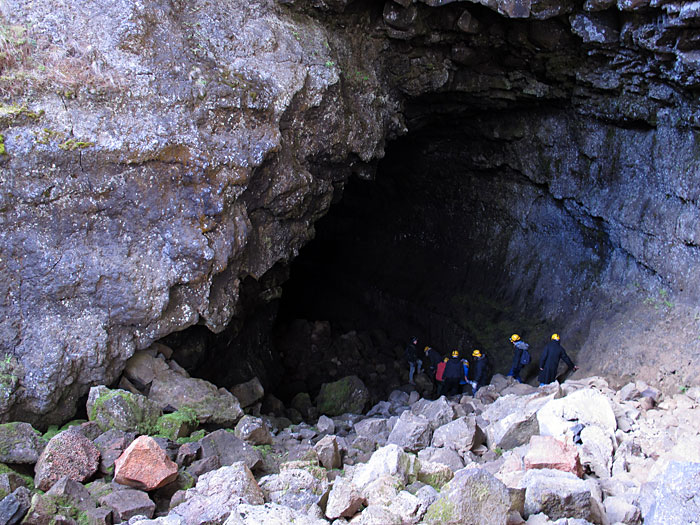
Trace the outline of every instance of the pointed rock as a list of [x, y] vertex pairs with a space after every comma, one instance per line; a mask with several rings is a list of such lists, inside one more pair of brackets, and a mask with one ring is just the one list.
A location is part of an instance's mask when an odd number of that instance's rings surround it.
[[170, 460], [163, 449], [150, 436], [141, 436], [130, 444], [124, 452], [115, 462], [115, 482], [146, 491], [151, 491], [164, 486], [177, 479], [178, 469], [177, 464]]

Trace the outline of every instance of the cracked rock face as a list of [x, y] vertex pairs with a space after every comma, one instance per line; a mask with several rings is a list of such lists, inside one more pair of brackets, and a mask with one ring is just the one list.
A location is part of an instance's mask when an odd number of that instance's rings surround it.
[[[386, 2], [385, 6], [345, 1], [170, 1], [96, 0], [80, 9], [64, 0], [31, 3], [9, 0], [1, 6], [5, 23], [24, 29], [35, 44], [16, 43], [21, 59], [4, 67], [0, 124], [5, 154], [0, 156], [0, 290], [0, 351], [7, 356], [0, 384], [0, 413], [4, 419], [23, 419], [44, 424], [65, 420], [92, 384], [113, 382], [134, 350], [197, 323], [219, 333], [234, 319], [246, 318], [238, 293], [246, 276], [259, 280], [276, 265], [288, 263], [314, 234], [313, 222], [324, 214], [350, 175], [369, 178], [388, 141], [438, 122], [472, 124], [471, 147], [462, 158], [465, 173], [483, 169], [523, 174], [528, 181], [513, 208], [522, 210], [538, 191], [543, 205], [561, 209], [591, 233], [574, 259], [597, 268], [588, 275], [577, 274], [585, 289], [630, 284], [600, 275], [637, 275], [644, 290], [669, 290], [691, 300], [700, 292], [692, 277], [697, 266], [698, 108], [692, 93], [698, 85], [699, 50], [691, 30], [699, 15], [686, 4], [670, 2], [439, 1]], [[596, 336], [606, 329], [583, 315], [577, 325], [580, 342], [591, 325], [590, 348], [601, 353], [607, 348]], [[561, 319], [567, 309], [541, 295], [537, 316]], [[524, 222], [513, 234], [535, 243]], [[259, 289], [266, 301], [279, 295], [278, 289]], [[532, 290], [534, 277], [513, 263]], [[505, 228], [500, 245], [507, 247], [512, 232]], [[636, 319], [649, 317], [640, 306]]]

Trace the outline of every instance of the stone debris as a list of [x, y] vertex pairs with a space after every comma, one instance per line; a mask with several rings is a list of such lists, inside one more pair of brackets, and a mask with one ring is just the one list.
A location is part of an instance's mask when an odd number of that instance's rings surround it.
[[146, 491], [151, 491], [162, 487], [175, 480], [178, 474], [178, 465], [169, 459], [163, 449], [150, 436], [140, 436], [129, 445], [123, 453], [115, 462], [114, 480], [118, 483]]

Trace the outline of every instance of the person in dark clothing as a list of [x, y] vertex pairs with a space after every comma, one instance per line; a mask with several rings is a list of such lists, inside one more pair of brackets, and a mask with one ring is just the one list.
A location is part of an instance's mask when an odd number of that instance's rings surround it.
[[437, 370], [437, 366], [442, 360], [442, 356], [435, 350], [429, 346], [425, 346], [424, 351], [425, 356], [429, 374], [431, 377], [435, 377], [435, 374]]
[[482, 354], [480, 350], [476, 349], [472, 352], [472, 357], [470, 369], [472, 376], [471, 383], [473, 394], [476, 394], [477, 390], [486, 384], [488, 379], [488, 359], [486, 355]]
[[562, 359], [570, 369], [578, 370], [578, 368], [569, 357], [560, 343], [560, 336], [556, 333], [551, 336], [551, 340], [545, 347], [540, 357], [539, 364], [540, 369], [539, 378], [539, 383], [541, 387], [552, 382], [556, 379], [559, 360]]
[[453, 350], [451, 357], [446, 363], [443, 378], [443, 391], [446, 396], [457, 395], [460, 391], [460, 382], [464, 377], [464, 368], [462, 362], [459, 357], [459, 350]]
[[413, 380], [415, 371], [421, 372], [422, 361], [419, 359], [417, 345], [418, 341], [416, 337], [413, 337], [410, 342], [406, 347], [404, 352], [404, 356], [409, 366], [409, 384], [415, 384], [414, 379]]
[[514, 377], [518, 382], [523, 383], [520, 374], [521, 370], [524, 365], [522, 363], [522, 355], [524, 350], [528, 350], [529, 346], [526, 342], [522, 341], [518, 334], [514, 334], [510, 337], [510, 341], [513, 345], [514, 351], [511, 369], [506, 376]]

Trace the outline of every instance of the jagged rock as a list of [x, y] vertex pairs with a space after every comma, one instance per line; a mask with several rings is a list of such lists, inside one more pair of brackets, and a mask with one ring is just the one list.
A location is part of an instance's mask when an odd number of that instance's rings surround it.
[[532, 436], [530, 442], [530, 447], [524, 459], [524, 464], [526, 469], [552, 469], [572, 473], [581, 478], [583, 472], [578, 452], [573, 443], [559, 440], [550, 436]]
[[432, 430], [450, 422], [454, 419], [453, 409], [443, 395], [439, 399], [432, 401], [425, 399], [421, 399], [411, 406], [411, 412], [416, 415], [423, 416], [429, 421]]
[[550, 401], [537, 412], [537, 418], [541, 434], [557, 437], [563, 436], [577, 423], [587, 426], [598, 426], [613, 437], [617, 426], [614, 413], [610, 405], [610, 401], [602, 394], [596, 391], [588, 389], [581, 389], [562, 398]]
[[405, 411], [400, 417], [397, 423], [392, 430], [387, 439], [387, 443], [395, 444], [411, 452], [415, 452], [430, 445], [432, 433], [432, 427], [431, 422], [424, 417], [415, 415], [409, 411]]
[[130, 382], [138, 389], [142, 391], [146, 389], [151, 383], [158, 373], [168, 369], [168, 364], [162, 359], [157, 358], [147, 351], [140, 351], [135, 353], [126, 363], [123, 373]]
[[385, 475], [375, 479], [362, 488], [362, 494], [366, 501], [365, 506], [389, 506], [404, 486], [403, 482], [395, 476]]
[[420, 469], [417, 476], [418, 480], [439, 490], [454, 477], [453, 471], [447, 466], [443, 464], [424, 461], [420, 461]]
[[99, 466], [100, 454], [96, 446], [88, 439], [77, 431], [69, 429], [58, 434], [51, 439], [43, 451], [36, 464], [34, 482], [37, 488], [45, 491], [49, 489], [61, 478], [65, 476], [80, 482], [86, 481], [97, 472]]
[[198, 442], [192, 442], [190, 443], [185, 443], [179, 447], [178, 452], [176, 458], [176, 463], [181, 466], [189, 466], [192, 462], [198, 458], [201, 451], [201, 444]]
[[483, 432], [477, 424], [474, 415], [457, 419], [439, 427], [435, 431], [433, 435], [431, 445], [434, 447], [445, 447], [454, 449], [463, 457], [473, 448], [480, 445], [486, 440]]
[[266, 476], [260, 479], [259, 485], [265, 497], [265, 501], [278, 504], [298, 510], [307, 510], [310, 506], [318, 504], [329, 491], [330, 485], [327, 480], [316, 477], [306, 470], [302, 469], [286, 469], [277, 474]]
[[200, 379], [183, 377], [169, 369], [158, 373], [152, 383], [148, 398], [162, 408], [171, 407], [176, 409], [189, 408], [196, 412], [199, 423], [211, 423], [226, 426], [233, 426], [243, 414], [238, 401], [231, 393], [224, 389], [218, 389], [210, 382]]
[[430, 506], [424, 520], [428, 524], [455, 525], [467, 522], [476, 525], [480, 524], [505, 523], [510, 507], [510, 499], [507, 488], [495, 477], [483, 469], [463, 469], [455, 474], [454, 478], [441, 490], [440, 498]]
[[352, 518], [365, 504], [366, 500], [356, 485], [347, 478], [342, 477], [336, 479], [332, 487], [328, 500], [325, 513], [326, 517], [332, 520], [338, 518]]
[[209, 457], [193, 461], [190, 465], [186, 467], [185, 471], [196, 480], [202, 475], [217, 469], [221, 467], [220, 458], [217, 456], [209, 456]]
[[356, 376], [348, 376], [335, 382], [323, 384], [316, 400], [316, 405], [321, 413], [330, 416], [338, 416], [345, 413], [361, 414], [365, 406], [369, 400], [369, 392], [363, 382]]
[[231, 390], [233, 394], [240, 403], [241, 408], [246, 408], [261, 400], [265, 397], [265, 392], [263, 387], [258, 378], [255, 377], [248, 381], [234, 386]]
[[331, 469], [340, 468], [342, 464], [341, 457], [338, 446], [337, 440], [335, 436], [325, 436], [314, 445], [314, 449], [317, 453], [320, 464], [325, 468], [330, 470]]
[[327, 525], [327, 521], [321, 518], [313, 517], [292, 508], [274, 503], [266, 503], [263, 505], [251, 505], [243, 503], [233, 510], [231, 514], [224, 523], [224, 525], [257, 525], [261, 524], [272, 525], [287, 525], [292, 523], [296, 525]]
[[46, 495], [63, 501], [67, 501], [77, 508], [83, 511], [97, 507], [97, 503], [85, 486], [78, 482], [67, 477], [63, 477], [52, 486], [50, 490], [46, 492]]
[[87, 411], [89, 419], [97, 423], [103, 432], [113, 429], [129, 432], [133, 431], [142, 434], [149, 434], [155, 430], [157, 421], [162, 414], [160, 407], [145, 397], [122, 390], [111, 390], [103, 386], [91, 387], [87, 403]]
[[188, 436], [198, 427], [198, 417], [195, 411], [189, 408], [183, 408], [171, 413], [165, 414], [159, 418], [156, 424], [157, 425], [158, 435], [174, 441], [179, 438]]
[[561, 518], [577, 518], [584, 519], [592, 523], [601, 524], [606, 523], [604, 512], [596, 496], [592, 490], [591, 483], [580, 479], [573, 474], [556, 470], [531, 470], [526, 473], [521, 482], [521, 487], [525, 489], [524, 517], [542, 513], [554, 520]]
[[354, 430], [359, 436], [372, 437], [388, 431], [388, 420], [385, 418], [369, 417], [356, 422], [353, 426]]
[[161, 447], [150, 436], [140, 436], [130, 444], [124, 452], [115, 462], [114, 480], [118, 483], [146, 491], [150, 491], [164, 486], [173, 481], [177, 478], [178, 470], [177, 464], [171, 461]]
[[459, 453], [453, 449], [449, 448], [439, 448], [429, 447], [418, 451], [418, 457], [421, 462], [426, 461], [443, 464], [449, 468], [454, 472], [464, 467], [464, 461]]
[[155, 511], [156, 505], [145, 492], [134, 489], [125, 489], [123, 490], [118, 490], [99, 498], [100, 505], [111, 510], [116, 521], [127, 521], [132, 517], [141, 515], [149, 518], [153, 517]]
[[263, 420], [252, 416], [246, 415], [238, 422], [235, 428], [234, 433], [238, 438], [253, 445], [258, 445], [273, 444], [273, 438], [267, 426]]
[[627, 502], [623, 498], [611, 496], [605, 498], [604, 503], [606, 516], [610, 523], [622, 523], [628, 525], [638, 525], [642, 523], [641, 516], [641, 512], [640, 508]]
[[218, 456], [221, 465], [231, 465], [236, 462], [243, 461], [249, 469], [255, 469], [262, 461], [262, 456], [260, 452], [247, 443], [237, 438], [234, 434], [223, 429], [221, 429], [207, 435], [199, 441], [201, 448], [201, 457], [204, 459], [211, 456]]
[[593, 426], [583, 427], [580, 433], [580, 438], [582, 443], [579, 449], [582, 466], [587, 467], [591, 471], [599, 478], [610, 478], [613, 460], [613, 454], [615, 443], [609, 434], [599, 427]]
[[0, 467], [3, 471], [0, 475], [0, 497], [6, 496], [13, 492], [20, 487], [28, 487], [28, 480], [24, 478], [4, 465], [0, 465]]
[[316, 426], [320, 434], [335, 434], [335, 425], [332, 419], [322, 414], [318, 419]]
[[100, 452], [100, 471], [104, 474], [114, 474], [114, 462], [124, 451], [136, 437], [136, 433], [130, 432], [126, 432], [119, 430], [111, 429], [97, 437], [93, 442]]
[[420, 467], [419, 463], [414, 455], [406, 453], [398, 446], [394, 444], [389, 444], [373, 453], [368, 463], [358, 466], [354, 472], [352, 481], [354, 485], [361, 489], [373, 481], [383, 476], [392, 476], [396, 477], [405, 485], [415, 481]]
[[421, 499], [405, 490], [402, 490], [391, 503], [389, 506], [389, 510], [394, 514], [400, 517], [404, 523], [416, 523], [422, 518], [429, 505], [423, 505]]
[[37, 430], [27, 423], [17, 422], [13, 423], [0, 424], [0, 462], [5, 463], [30, 464], [36, 463], [47, 442]]
[[0, 502], [0, 524], [5, 525], [17, 525], [25, 517], [31, 506], [31, 492], [25, 487], [19, 487], [3, 498]]
[[239, 504], [244, 503], [261, 506], [264, 502], [264, 495], [247, 466], [242, 461], [203, 475], [199, 478], [195, 487], [186, 491], [183, 502], [173, 508], [171, 514], [183, 518], [186, 522], [207, 523], [222, 523]]
[[646, 505], [650, 508], [643, 516], [644, 525], [681, 524], [696, 522], [700, 513], [700, 503], [697, 497], [697, 489], [700, 479], [700, 463], [671, 462], [661, 476], [657, 479], [657, 483], [650, 495], [651, 504]]
[[388, 508], [383, 506], [375, 505], [370, 505], [357, 516], [350, 521], [351, 524], [356, 525], [402, 525], [402, 519]]

